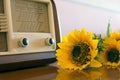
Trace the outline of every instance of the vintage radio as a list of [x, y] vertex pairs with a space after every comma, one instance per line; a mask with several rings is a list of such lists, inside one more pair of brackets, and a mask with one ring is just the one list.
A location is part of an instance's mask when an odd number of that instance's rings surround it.
[[0, 72], [5, 71], [20, 69], [30, 67], [41, 65], [45, 65], [51, 63], [55, 61], [55, 51], [57, 47], [56, 43], [60, 42], [60, 31], [58, 21], [57, 13], [55, 4], [53, 0], [0, 0]]

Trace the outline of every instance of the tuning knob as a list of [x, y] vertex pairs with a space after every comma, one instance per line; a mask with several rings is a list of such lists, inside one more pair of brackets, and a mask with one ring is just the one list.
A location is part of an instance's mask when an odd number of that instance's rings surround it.
[[24, 47], [29, 45], [29, 40], [26, 38], [21, 38], [19, 43], [20, 45], [20, 46]]
[[45, 41], [48, 46], [49, 44], [49, 46], [54, 44], [55, 42], [53, 38], [47, 38]]

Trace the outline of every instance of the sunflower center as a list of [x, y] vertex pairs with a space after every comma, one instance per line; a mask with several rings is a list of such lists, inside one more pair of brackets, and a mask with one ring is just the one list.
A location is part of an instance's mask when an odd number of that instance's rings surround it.
[[114, 48], [110, 49], [107, 53], [107, 60], [111, 62], [118, 62], [119, 60], [119, 51], [117, 49]]
[[81, 51], [81, 47], [79, 46], [74, 46], [72, 53], [73, 58], [74, 57], [78, 57], [80, 55]]
[[80, 42], [79, 44], [73, 47], [72, 53], [71, 57], [72, 55], [72, 59], [74, 63], [82, 65], [85, 64], [89, 61], [90, 61], [90, 56], [91, 58], [90, 54], [87, 54], [90, 52], [90, 48], [88, 44], [83, 42]]

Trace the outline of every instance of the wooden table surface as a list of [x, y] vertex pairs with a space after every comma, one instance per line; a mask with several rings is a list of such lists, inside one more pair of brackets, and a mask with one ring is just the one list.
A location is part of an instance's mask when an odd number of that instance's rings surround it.
[[25, 69], [21, 70], [13, 71], [8, 72], [0, 73], [0, 80], [120, 80], [120, 71], [117, 69], [109, 69], [103, 68], [88, 70], [79, 71], [67, 70], [60, 69], [60, 68], [55, 65], [57, 64], [53, 64], [48, 66], [44, 66], [33, 68]]

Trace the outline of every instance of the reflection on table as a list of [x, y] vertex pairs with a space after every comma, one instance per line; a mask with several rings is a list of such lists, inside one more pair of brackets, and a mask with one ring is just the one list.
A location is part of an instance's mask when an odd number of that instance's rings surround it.
[[67, 70], [61, 69], [55, 66], [46, 66], [42, 67], [39, 67], [27, 69], [15, 71], [0, 73], [0, 80], [120, 80], [120, 71], [117, 69], [108, 69], [103, 67], [98, 69], [89, 69], [80, 71], [76, 70], [77, 71], [73, 70]]
[[120, 71], [117, 69], [113, 69], [102, 68], [98, 69], [91, 69], [79, 71], [78, 70], [74, 71], [76, 70], [66, 70], [62, 69], [58, 70], [58, 74], [56, 78], [56, 80], [120, 80]]

